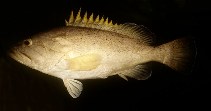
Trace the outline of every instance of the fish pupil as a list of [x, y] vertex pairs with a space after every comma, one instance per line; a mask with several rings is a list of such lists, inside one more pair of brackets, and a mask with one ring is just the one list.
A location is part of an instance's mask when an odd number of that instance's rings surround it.
[[29, 45], [31, 43], [29, 41], [25, 40], [24, 43], [25, 45]]
[[32, 46], [32, 41], [30, 40], [25, 40], [23, 41], [24, 45], [30, 46], [31, 44]]

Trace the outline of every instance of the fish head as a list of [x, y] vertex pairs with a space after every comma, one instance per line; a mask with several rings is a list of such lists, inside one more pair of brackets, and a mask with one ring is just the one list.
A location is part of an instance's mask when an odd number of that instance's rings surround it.
[[[25, 65], [34, 69], [41, 70], [44, 68], [44, 65], [41, 64], [44, 64], [47, 56], [46, 48], [43, 45], [42, 41], [38, 39], [41, 39], [39, 38], [29, 38], [24, 40], [23, 40], [14, 45], [8, 52], [8, 55], [15, 60]], [[46, 68], [46, 65], [45, 66]]]

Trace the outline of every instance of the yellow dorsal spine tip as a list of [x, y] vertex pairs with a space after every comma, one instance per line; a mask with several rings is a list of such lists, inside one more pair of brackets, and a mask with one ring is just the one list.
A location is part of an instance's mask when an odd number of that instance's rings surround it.
[[80, 8], [76, 17], [75, 23], [79, 23], [81, 20], [81, 15], [80, 17], [81, 9], [82, 8]]
[[86, 24], [88, 20], [87, 17], [87, 12], [85, 12], [82, 22], [83, 23], [85, 23]]
[[[66, 26], [77, 26], [84, 27], [95, 28], [105, 30], [113, 31], [118, 30], [122, 30], [122, 28], [128, 28], [124, 26], [125, 25], [119, 24], [119, 26], [116, 22], [115, 25], [112, 20], [109, 20], [108, 16], [105, 20], [104, 16], [100, 17], [101, 16], [97, 15], [96, 18], [94, 18], [94, 14], [92, 12], [90, 16], [88, 16], [88, 12], [86, 11], [83, 15], [82, 17], [81, 14], [82, 16], [81, 12], [81, 8], [80, 8], [77, 13], [76, 15], [73, 10], [72, 12], [71, 10], [71, 14], [68, 22], [66, 19], [65, 22]], [[127, 29], [127, 31], [130, 31], [130, 29]], [[74, 16], [75, 14], [75, 18]]]
[[108, 26], [108, 17], [107, 17], [104, 23], [105, 26]]
[[103, 24], [104, 23], [104, 19], [103, 16], [99, 22], [99, 24]]
[[[68, 24], [70, 24], [74, 22], [74, 18], [73, 11], [71, 11], [71, 14], [69, 19]], [[66, 22], [67, 22], [67, 21], [66, 20]]]
[[99, 14], [96, 18], [94, 23], [98, 23], [99, 21]]
[[89, 18], [88, 23], [90, 24], [94, 22], [93, 17], [94, 15], [93, 12]]
[[111, 26], [113, 26], [112, 20], [111, 20], [108, 25]]

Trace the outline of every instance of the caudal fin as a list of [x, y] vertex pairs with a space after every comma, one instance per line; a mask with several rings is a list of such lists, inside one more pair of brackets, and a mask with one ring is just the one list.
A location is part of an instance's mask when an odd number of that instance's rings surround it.
[[191, 71], [193, 65], [195, 61], [196, 54], [196, 50], [195, 41], [193, 39], [187, 38], [180, 38], [165, 44], [164, 46], [167, 53], [166, 52], [165, 57], [163, 63], [175, 70], [178, 71], [183, 72], [187, 72]]

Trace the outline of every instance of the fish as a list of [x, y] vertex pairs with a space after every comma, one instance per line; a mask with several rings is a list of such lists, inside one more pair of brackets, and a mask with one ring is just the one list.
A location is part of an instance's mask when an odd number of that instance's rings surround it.
[[78, 98], [83, 90], [83, 85], [79, 80], [88, 79], [104, 79], [110, 76], [118, 75], [122, 78], [126, 80], [129, 78], [140, 80], [146, 80], [152, 76], [152, 70], [145, 63], [152, 61], [161, 63], [171, 68], [176, 71], [180, 71], [185, 69], [186, 63], [192, 55], [191, 51], [188, 45], [188, 40], [185, 38], [180, 38], [157, 46], [153, 45], [155, 34], [144, 26], [133, 23], [114, 24], [113, 21], [98, 15], [95, 18], [93, 12], [89, 17], [87, 12], [81, 17], [81, 8], [76, 15], [72, 10], [71, 12], [69, 20], [65, 20], [66, 26], [52, 29], [51, 30], [35, 34], [15, 44], [8, 52], [9, 56], [13, 59], [22, 64], [33, 69], [52, 76], [62, 79], [65, 87], [72, 98]]

